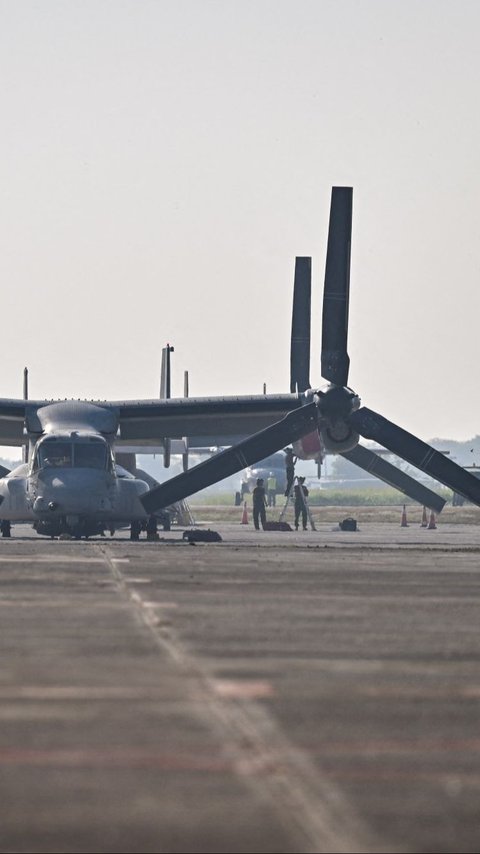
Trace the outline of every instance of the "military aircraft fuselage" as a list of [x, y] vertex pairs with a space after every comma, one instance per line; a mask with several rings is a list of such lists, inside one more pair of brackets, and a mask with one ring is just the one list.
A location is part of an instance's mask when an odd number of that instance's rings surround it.
[[[147, 484], [115, 464], [113, 445], [116, 427], [114, 418], [105, 419], [105, 411], [92, 404], [62, 402], [46, 406], [36, 414], [43, 429], [40, 435], [29, 433], [29, 462], [21, 465], [0, 481], [0, 518], [9, 521], [32, 521], [38, 533], [54, 536], [63, 532], [77, 536], [98, 534], [107, 529], [113, 530], [118, 526], [145, 520], [147, 515], [139, 499], [149, 488]], [[69, 421], [75, 421], [75, 429], [70, 429]], [[97, 425], [107, 429], [103, 434]]]

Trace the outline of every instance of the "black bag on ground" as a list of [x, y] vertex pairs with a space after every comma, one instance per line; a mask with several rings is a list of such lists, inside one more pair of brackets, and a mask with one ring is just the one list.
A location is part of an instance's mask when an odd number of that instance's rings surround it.
[[339, 524], [341, 530], [346, 531], [357, 531], [357, 522], [353, 517], [348, 517], [343, 519]]
[[221, 542], [222, 538], [218, 532], [207, 529], [208, 530], [200, 529], [185, 530], [183, 534], [183, 539], [189, 542]]
[[289, 523], [285, 522], [275, 521], [267, 521], [264, 526], [264, 530], [269, 531], [291, 531], [292, 529]]

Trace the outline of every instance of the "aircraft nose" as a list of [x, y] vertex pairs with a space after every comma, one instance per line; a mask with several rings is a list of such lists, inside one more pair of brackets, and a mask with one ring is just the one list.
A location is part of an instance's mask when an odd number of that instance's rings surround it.
[[105, 513], [112, 510], [112, 502], [110, 497], [106, 473], [93, 470], [65, 470], [53, 473], [42, 479], [33, 507], [34, 512], [40, 513], [83, 514]]

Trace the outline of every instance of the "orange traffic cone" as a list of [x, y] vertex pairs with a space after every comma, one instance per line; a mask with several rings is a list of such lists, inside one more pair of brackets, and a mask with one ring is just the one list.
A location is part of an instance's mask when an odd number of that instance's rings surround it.
[[249, 523], [247, 509], [247, 503], [245, 500], [244, 504], [243, 513], [241, 523], [243, 525], [245, 525]]
[[407, 506], [403, 505], [403, 509], [401, 521], [401, 527], [408, 527], [406, 511], [406, 507]]
[[430, 518], [427, 528], [428, 529], [435, 529], [437, 528], [435, 520], [435, 516], [433, 512], [434, 511], [431, 511]]
[[427, 507], [423, 506], [423, 510], [421, 526], [422, 528], [426, 528], [427, 526], [427, 515], [426, 508]]

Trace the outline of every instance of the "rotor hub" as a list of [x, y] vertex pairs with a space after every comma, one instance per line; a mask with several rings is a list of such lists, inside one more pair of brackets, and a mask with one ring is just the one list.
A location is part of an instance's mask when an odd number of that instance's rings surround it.
[[317, 402], [320, 418], [320, 430], [325, 448], [333, 453], [341, 453], [352, 449], [358, 443], [359, 435], [352, 427], [350, 423], [350, 416], [360, 405], [360, 399], [350, 388], [342, 386], [330, 385], [317, 392]]
[[348, 419], [352, 413], [360, 407], [360, 399], [356, 393], [351, 389], [345, 386], [330, 385], [317, 391], [318, 401], [318, 406], [321, 417], [328, 421], [336, 422]]

